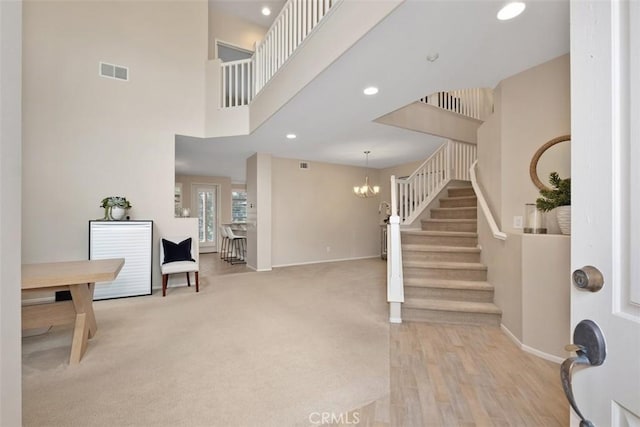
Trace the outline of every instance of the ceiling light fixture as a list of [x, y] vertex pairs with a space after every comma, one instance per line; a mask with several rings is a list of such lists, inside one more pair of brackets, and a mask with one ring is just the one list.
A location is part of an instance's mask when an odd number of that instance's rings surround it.
[[509, 20], [514, 18], [521, 14], [525, 10], [526, 6], [524, 2], [510, 2], [500, 9], [497, 14], [497, 20]]
[[[353, 188], [354, 194], [360, 197], [365, 198], [377, 196], [380, 190], [379, 186], [375, 186], [371, 187], [368, 180], [368, 175], [365, 174], [365, 181], [364, 185], [360, 186], [354, 186]], [[368, 156], [370, 153], [370, 151], [364, 151], [366, 158], [366, 164], [365, 169], [369, 168], [368, 167]]]
[[265, 6], [265, 7], [262, 8], [261, 12], [264, 16], [268, 16], [272, 13], [271, 12], [270, 8]]
[[364, 94], [369, 96], [377, 94], [379, 90], [377, 89], [379, 88], [371, 86], [366, 88], [363, 91]]
[[297, 138], [297, 135], [292, 133], [288, 133], [290, 134], [286, 134], [286, 138], [289, 139], [293, 139]]

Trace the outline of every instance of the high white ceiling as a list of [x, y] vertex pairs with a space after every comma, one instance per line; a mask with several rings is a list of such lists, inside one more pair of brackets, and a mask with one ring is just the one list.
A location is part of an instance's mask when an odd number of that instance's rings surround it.
[[[202, 139], [182, 136], [176, 137], [176, 173], [231, 177], [234, 182], [245, 182], [245, 159], [257, 152], [270, 153], [275, 156], [350, 165], [364, 166], [364, 150], [370, 150], [369, 167], [382, 168], [426, 158], [442, 141], [436, 137], [374, 123], [374, 119], [436, 91], [462, 88], [494, 87], [504, 78], [561, 55], [569, 51], [569, 0], [529, 0], [525, 12], [515, 20], [502, 22], [494, 17], [504, 1], [470, 0], [407, 0], [308, 85], [252, 134], [247, 136]], [[370, 85], [379, 86], [380, 92], [373, 97], [363, 96], [362, 89]], [[439, 59], [432, 63], [426, 60], [426, 55], [439, 53]], [[294, 140], [287, 140], [284, 135], [291, 132], [299, 136]]]
[[[215, 7], [225, 12], [241, 18], [245, 20], [267, 28], [271, 25], [287, 0], [270, 0], [266, 1], [246, 0], [209, 0], [209, 3]], [[263, 15], [261, 11], [264, 6], [270, 7], [271, 14], [268, 16]]]

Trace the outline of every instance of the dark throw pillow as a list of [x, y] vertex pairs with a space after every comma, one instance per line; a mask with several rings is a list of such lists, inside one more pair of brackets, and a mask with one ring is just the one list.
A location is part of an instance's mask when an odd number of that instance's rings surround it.
[[162, 239], [162, 243], [164, 251], [164, 257], [163, 264], [180, 261], [191, 261], [195, 262], [191, 255], [191, 243], [193, 239], [189, 238], [179, 243], [175, 243], [166, 239]]

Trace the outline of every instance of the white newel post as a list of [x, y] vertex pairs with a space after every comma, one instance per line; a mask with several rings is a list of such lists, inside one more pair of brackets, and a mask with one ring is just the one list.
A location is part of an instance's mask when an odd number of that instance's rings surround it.
[[400, 218], [398, 214], [397, 186], [395, 176], [391, 176], [391, 215], [387, 227], [388, 236], [387, 243], [387, 271], [388, 275], [387, 288], [387, 292], [390, 311], [390, 315], [389, 319], [390, 323], [402, 323], [401, 310], [401, 305], [404, 301], [402, 262], [400, 231]]

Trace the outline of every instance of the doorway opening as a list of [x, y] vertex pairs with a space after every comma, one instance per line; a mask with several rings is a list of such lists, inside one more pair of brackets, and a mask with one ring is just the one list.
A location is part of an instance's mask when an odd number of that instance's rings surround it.
[[197, 216], [198, 220], [198, 233], [200, 253], [216, 252], [218, 250], [217, 243], [219, 220], [219, 192], [218, 185], [196, 184], [192, 184], [192, 206], [196, 211], [193, 216]]
[[229, 43], [218, 40], [216, 40], [215, 45], [215, 58], [219, 59], [223, 62], [237, 61], [251, 58], [253, 55], [253, 51], [248, 50]]

